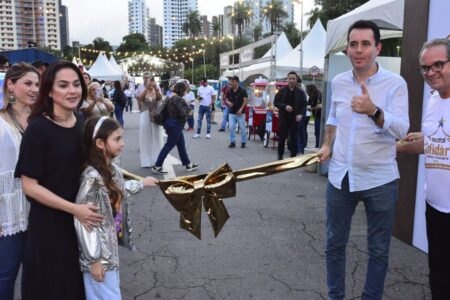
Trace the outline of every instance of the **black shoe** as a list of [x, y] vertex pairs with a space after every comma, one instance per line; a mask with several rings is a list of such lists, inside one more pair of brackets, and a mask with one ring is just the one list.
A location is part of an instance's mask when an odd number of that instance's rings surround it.
[[191, 164], [186, 165], [186, 171], [191, 172], [189, 171], [193, 171], [198, 168], [199, 165], [194, 163], [189, 163]]
[[225, 132], [225, 129], [222, 128], [217, 131], [221, 132]]
[[168, 172], [161, 167], [154, 166], [151, 168], [152, 172], [159, 174], [167, 174]]
[[241, 143], [241, 148], [246, 148], [246, 144], [245, 143]]
[[228, 147], [231, 148], [235, 148], [235, 143], [233, 142], [231, 142]]
[[278, 160], [283, 160], [283, 156], [282, 155], [278, 155]]

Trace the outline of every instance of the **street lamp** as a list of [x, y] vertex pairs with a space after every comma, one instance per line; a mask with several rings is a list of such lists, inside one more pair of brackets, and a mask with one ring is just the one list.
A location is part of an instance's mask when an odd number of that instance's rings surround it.
[[232, 73], [234, 77], [234, 66], [235, 62], [234, 53], [234, 36], [232, 35], [229, 37], [231, 38], [232, 46], [232, 64], [233, 66]]
[[301, 5], [301, 22], [300, 39], [300, 50], [299, 48], [300, 54], [300, 79], [304, 80], [303, 79], [303, 1], [299, 1], [301, 2], [297, 2]]
[[203, 49], [202, 52], [203, 52], [203, 56], [204, 70], [204, 78], [206, 78], [206, 71], [205, 56], [205, 51], [207, 50]]
[[191, 56], [189, 59], [190, 60], [192, 64], [191, 69], [192, 73], [191, 71], [191, 84], [194, 84], [194, 60]]

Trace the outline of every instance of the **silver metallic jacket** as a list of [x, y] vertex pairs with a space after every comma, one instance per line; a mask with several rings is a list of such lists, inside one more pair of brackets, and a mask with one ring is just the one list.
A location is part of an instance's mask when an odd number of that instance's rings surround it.
[[[75, 217], [74, 220], [80, 252], [80, 261], [81, 271], [86, 272], [90, 272], [90, 265], [95, 262], [100, 261], [106, 270], [111, 270], [119, 268], [118, 241], [113, 216], [113, 212], [107, 190], [102, 178], [98, 171], [89, 165], [82, 173], [79, 191], [75, 202], [81, 204], [91, 203], [99, 208], [98, 213], [105, 217], [100, 225], [89, 232]], [[123, 217], [122, 221], [123, 241], [124, 245], [132, 250], [134, 247], [131, 238], [132, 227], [129, 215], [129, 201], [132, 195], [138, 193], [143, 189], [143, 185], [142, 181], [130, 180], [124, 181], [121, 168], [117, 164], [113, 163], [113, 180], [122, 190], [125, 196], [122, 202], [122, 213]]]

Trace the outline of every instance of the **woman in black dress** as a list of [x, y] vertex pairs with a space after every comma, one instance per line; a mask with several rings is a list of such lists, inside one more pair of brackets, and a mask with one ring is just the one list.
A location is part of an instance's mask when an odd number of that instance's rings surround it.
[[30, 209], [28, 233], [25, 239], [22, 281], [22, 299], [51, 300], [85, 299], [82, 277], [78, 261], [79, 254], [73, 219], [74, 217], [80, 220], [83, 225], [90, 228], [102, 220], [101, 216], [95, 213], [96, 207], [88, 204], [82, 205], [74, 203], [78, 191], [82, 160], [81, 144], [83, 127], [83, 120], [74, 112], [86, 95], [87, 91], [82, 75], [76, 66], [69, 62], [59, 62], [50, 66], [44, 74], [40, 86], [38, 99], [30, 117], [29, 125], [23, 137], [15, 175], [21, 177], [23, 188], [31, 205]]

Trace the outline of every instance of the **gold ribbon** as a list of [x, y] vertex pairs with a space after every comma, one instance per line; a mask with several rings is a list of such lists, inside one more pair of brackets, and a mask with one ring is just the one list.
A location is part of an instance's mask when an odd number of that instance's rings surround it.
[[315, 153], [264, 164], [236, 171], [233, 171], [228, 164], [224, 164], [212, 173], [192, 176], [179, 177], [168, 180], [162, 180], [158, 182], [160, 189], [171, 204], [180, 214], [180, 227], [190, 232], [201, 240], [201, 220], [202, 202], [211, 223], [216, 237], [224, 226], [229, 217], [227, 210], [224, 205], [222, 199], [236, 196], [236, 182], [243, 181], [275, 174], [306, 166], [319, 162], [319, 156]]

